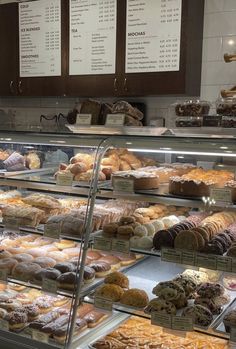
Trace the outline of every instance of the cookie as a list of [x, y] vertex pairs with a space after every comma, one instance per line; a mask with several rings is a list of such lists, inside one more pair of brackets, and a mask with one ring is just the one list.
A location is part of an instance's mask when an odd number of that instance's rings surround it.
[[174, 247], [174, 240], [172, 236], [171, 235], [168, 230], [160, 230], [162, 231], [158, 231], [154, 236], [153, 241], [153, 245], [156, 250], [160, 250], [163, 247]]
[[221, 313], [223, 309], [222, 310], [222, 306], [215, 302], [214, 299], [215, 298], [209, 298], [197, 297], [194, 302], [194, 304], [203, 306], [209, 309], [213, 315], [217, 315]]
[[191, 251], [197, 251], [199, 248], [198, 242], [198, 238], [196, 234], [190, 230], [184, 230], [186, 231], [181, 231], [177, 236], [174, 241], [174, 247], [179, 249], [183, 249]]
[[204, 239], [200, 233], [194, 229], [190, 230], [196, 235], [198, 242], [198, 250], [200, 251], [204, 248], [205, 244], [205, 240]]
[[210, 240], [210, 236], [206, 229], [203, 227], [196, 227], [198, 228], [194, 228], [193, 231], [195, 231], [199, 233], [203, 238], [205, 242], [205, 243], [209, 241]]
[[176, 307], [176, 309], [180, 309], [187, 306], [188, 303], [187, 298], [184, 294], [180, 294], [177, 298], [177, 299], [172, 300], [172, 302]]
[[210, 325], [213, 320], [213, 316], [209, 309], [203, 306], [199, 305], [191, 305], [193, 306], [189, 306], [183, 310], [182, 315], [183, 316], [192, 318], [195, 325], [206, 327]]
[[171, 301], [176, 300], [180, 294], [186, 295], [185, 294], [184, 289], [177, 283], [173, 281], [164, 281], [166, 282], [161, 282], [154, 287], [152, 291], [152, 293], [156, 295], [157, 296], [161, 297], [166, 300]]
[[175, 278], [172, 280], [177, 283], [184, 289], [186, 297], [188, 297], [189, 298], [196, 289], [197, 287], [197, 282], [192, 278], [188, 276], [185, 276], [180, 274]]
[[164, 300], [165, 299], [159, 298], [156, 298], [152, 299], [144, 310], [145, 312], [149, 314], [154, 311], [162, 313], [167, 314], [175, 315], [177, 310], [176, 309], [175, 305], [172, 302]]
[[199, 285], [196, 291], [198, 295], [204, 298], [210, 298], [219, 296], [223, 295], [225, 291], [224, 287], [220, 284], [218, 283], [214, 283], [204, 282]]
[[207, 273], [206, 273], [202, 271], [198, 271], [190, 269], [186, 269], [181, 275], [191, 277], [196, 283], [198, 285], [204, 282], [206, 282], [208, 281], [208, 277]]
[[207, 243], [202, 251], [202, 252], [206, 253], [219, 255], [223, 255], [224, 252], [223, 249], [222, 245], [218, 242], [220, 241], [215, 241]]

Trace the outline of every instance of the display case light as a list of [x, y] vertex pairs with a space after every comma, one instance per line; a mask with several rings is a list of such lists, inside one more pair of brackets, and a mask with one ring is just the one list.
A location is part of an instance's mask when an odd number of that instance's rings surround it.
[[157, 150], [151, 149], [144, 149], [138, 148], [134, 149], [130, 148], [127, 150], [134, 152], [144, 152], [153, 153], [160, 154], [158, 153], [165, 154], [172, 154], [191, 155], [200, 155], [209, 156], [236, 157], [236, 153], [232, 153], [232, 151], [219, 152], [213, 153], [215, 152], [206, 152], [196, 151], [172, 150], [165, 150], [161, 149]]

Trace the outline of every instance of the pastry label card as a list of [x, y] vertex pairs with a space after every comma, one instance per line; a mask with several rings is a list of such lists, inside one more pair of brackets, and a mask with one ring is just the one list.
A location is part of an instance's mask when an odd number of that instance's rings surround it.
[[44, 225], [44, 236], [49, 237], [54, 239], [58, 239], [60, 238], [61, 230], [61, 222], [49, 222]]
[[58, 173], [56, 179], [56, 184], [60, 186], [72, 186], [73, 180], [73, 174], [69, 172], [60, 172], [62, 173]]
[[1, 330], [8, 331], [9, 331], [9, 325], [8, 321], [1, 319], [0, 320], [0, 326]]
[[43, 291], [44, 291], [51, 293], [55, 293], [53, 294], [57, 293], [57, 289], [58, 289], [56, 280], [53, 280], [45, 278], [43, 280], [42, 287]]
[[76, 124], [82, 126], [84, 126], [91, 125], [92, 119], [92, 114], [77, 114]]
[[167, 328], [171, 328], [172, 326], [172, 320], [171, 315], [160, 313], [155, 311], [151, 313], [151, 324]]
[[93, 248], [95, 249], [107, 251], [111, 251], [112, 243], [112, 239], [100, 237], [94, 237], [94, 243]]
[[209, 269], [216, 270], [217, 268], [217, 258], [218, 257], [205, 254], [197, 253], [196, 256], [196, 266]]
[[112, 181], [113, 187], [113, 191], [119, 193], [117, 192], [122, 192], [122, 193], [126, 192], [130, 193], [134, 193], [134, 180], [131, 178], [113, 177]]
[[172, 328], [173, 330], [182, 331], [193, 331], [193, 323], [192, 318], [177, 316], [173, 316], [172, 319]]
[[31, 77], [54, 76], [61, 76], [61, 0], [39, 0], [37, 1], [24, 2], [19, 4], [19, 46], [20, 68], [20, 77]]
[[1, 271], [0, 269], [0, 280], [4, 281], [8, 281], [7, 280], [8, 273], [6, 269], [2, 269]]
[[86, 75], [109, 74], [115, 74], [116, 68], [116, 43], [117, 21], [117, 0], [70, 0], [70, 38], [69, 61], [69, 75]]
[[217, 256], [217, 270], [228, 272], [231, 272], [232, 270], [232, 259], [231, 257], [223, 256]]
[[94, 305], [96, 308], [111, 312], [112, 311], [113, 303], [109, 300], [103, 298], [97, 297], [95, 297], [94, 301]]
[[127, 0], [126, 37], [126, 59], [125, 72], [128, 73], [166, 72], [171, 71], [179, 71], [180, 63], [181, 22], [182, 12], [182, 0]]
[[217, 189], [211, 189], [210, 196], [212, 202], [213, 200], [213, 205], [232, 205], [232, 193], [231, 189], [227, 189], [223, 188], [221, 189], [215, 188]]
[[3, 219], [3, 223], [6, 229], [19, 230], [20, 219], [16, 217], [4, 217]]
[[125, 120], [125, 114], [107, 114], [106, 120], [106, 124], [105, 124], [106, 126], [115, 127], [120, 126], [124, 126]]
[[161, 257], [162, 261], [170, 262], [174, 263], [178, 263], [181, 264], [182, 258], [182, 251], [173, 249], [162, 248], [161, 253]]
[[130, 252], [130, 242], [129, 240], [113, 239], [112, 240], [112, 250], [118, 252], [129, 254]]
[[183, 249], [182, 254], [182, 256], [181, 263], [186, 265], [190, 265], [194, 266], [195, 264], [195, 253], [190, 251], [184, 251]]
[[49, 335], [46, 334], [42, 332], [35, 330], [33, 330], [32, 333], [32, 339], [33, 339], [40, 342], [44, 343], [48, 343], [49, 339]]

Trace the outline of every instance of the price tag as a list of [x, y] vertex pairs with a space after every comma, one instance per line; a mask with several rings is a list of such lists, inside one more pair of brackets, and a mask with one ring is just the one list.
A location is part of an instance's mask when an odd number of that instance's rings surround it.
[[231, 327], [230, 330], [230, 341], [234, 343], [235, 345], [236, 341], [236, 327]]
[[61, 232], [61, 228], [62, 222], [49, 222], [44, 225], [44, 236], [49, 237], [55, 239], [59, 239], [60, 237]]
[[42, 283], [42, 287], [43, 291], [49, 292], [52, 293], [57, 293], [57, 291], [58, 287], [57, 282], [56, 280], [52, 280], [45, 278], [44, 278]]
[[205, 268], [215, 270], [217, 269], [217, 258], [218, 257], [209, 255], [203, 254], [198, 253], [197, 252], [195, 262], [196, 260], [196, 266]]
[[123, 126], [125, 122], [125, 114], [107, 114], [106, 120], [106, 124], [104, 125], [109, 126]]
[[2, 269], [1, 271], [0, 269], [0, 280], [4, 281], [8, 281], [7, 280], [8, 273], [6, 269]]
[[94, 306], [97, 308], [108, 311], [112, 311], [112, 307], [113, 307], [112, 301], [102, 298], [98, 297], [95, 297], [94, 302]]
[[171, 315], [160, 313], [155, 311], [151, 313], [151, 324], [167, 328], [171, 328], [172, 326], [172, 320]]
[[83, 126], [90, 125], [91, 125], [92, 119], [92, 114], [77, 114], [76, 124], [79, 125]]
[[128, 254], [129, 254], [130, 250], [130, 241], [128, 240], [122, 240], [116, 239], [112, 239], [112, 249], [113, 251], [122, 252]]
[[172, 319], [172, 328], [173, 330], [182, 331], [193, 331], [193, 322], [191, 318], [178, 316], [173, 316]]
[[231, 257], [221, 256], [217, 256], [217, 270], [228, 272], [231, 272], [232, 270], [232, 259]]
[[48, 335], [44, 333], [39, 331], [33, 330], [32, 333], [32, 339], [33, 339], [40, 342], [47, 343], [48, 343], [49, 339], [49, 335]]
[[115, 177], [114, 176], [112, 181], [113, 187], [113, 191], [120, 192], [124, 192], [133, 193], [134, 191], [134, 180], [131, 178], [125, 178], [119, 177], [121, 178]]
[[201, 168], [206, 170], [213, 169], [213, 168], [215, 164], [215, 162], [201, 161], [197, 161], [197, 167], [201, 167]]
[[73, 180], [73, 174], [69, 172], [60, 172], [62, 173], [58, 173], [56, 177], [56, 184], [60, 186], [72, 186]]
[[217, 205], [221, 204], [220, 205], [224, 204], [231, 205], [232, 203], [232, 193], [231, 189], [227, 189], [223, 188], [224, 189], [211, 189], [210, 194], [211, 201], [213, 199], [216, 203]]
[[236, 273], [236, 258], [232, 258], [232, 272], [235, 273]]
[[1, 319], [0, 320], [0, 329], [2, 330], [9, 331], [9, 325], [8, 321]]
[[112, 245], [112, 239], [100, 237], [94, 237], [94, 246], [93, 244], [94, 249], [102, 250], [107, 251], [111, 251]]
[[195, 253], [190, 251], [191, 252], [186, 251], [182, 251], [182, 258], [181, 262], [182, 264], [194, 266], [195, 264]]
[[13, 217], [3, 217], [3, 223], [5, 227], [5, 228], [10, 229], [19, 230], [20, 220], [19, 218]]
[[182, 257], [182, 251], [177, 250], [173, 249], [162, 248], [161, 253], [161, 257], [162, 261], [172, 262], [175, 263], [180, 263], [181, 265]]

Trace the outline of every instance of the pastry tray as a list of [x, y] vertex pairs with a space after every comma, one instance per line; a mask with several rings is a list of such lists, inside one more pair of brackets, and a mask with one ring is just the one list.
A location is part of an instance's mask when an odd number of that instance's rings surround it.
[[[128, 276], [130, 283], [130, 288], [136, 288], [140, 289], [145, 290], [148, 295], [150, 300], [156, 297], [152, 294], [152, 290], [158, 282], [170, 280], [177, 276], [178, 273], [182, 273], [186, 268], [180, 265], [174, 265], [169, 263], [163, 262], [158, 258], [154, 257], [148, 257], [143, 260], [143, 263], [134, 266], [132, 269], [126, 270], [125, 274]], [[201, 332], [209, 332], [218, 322], [220, 318], [231, 305], [236, 295], [235, 291], [228, 291], [231, 297], [231, 301], [223, 307], [222, 313], [218, 315], [214, 315], [212, 323], [207, 327], [198, 326], [194, 325], [194, 329]], [[137, 315], [146, 318], [150, 318], [150, 314], [144, 313], [143, 309], [140, 309], [118, 303], [113, 303], [113, 309], [117, 310], [124, 313], [132, 315]], [[94, 290], [92, 290], [85, 299], [85, 302], [94, 303]], [[179, 309], [176, 315], [181, 315], [184, 308]], [[194, 300], [188, 301], [188, 305], [192, 305]]]
[[[234, 300], [220, 315], [217, 320], [216, 322], [215, 320], [214, 330], [218, 335], [220, 334], [222, 336], [226, 338], [228, 338], [230, 337], [230, 333], [226, 332], [225, 327], [223, 321], [224, 316], [230, 311], [234, 309], [236, 306], [236, 299], [234, 299]], [[234, 292], [236, 291], [231, 291]], [[235, 295], [236, 297], [236, 292]]]

